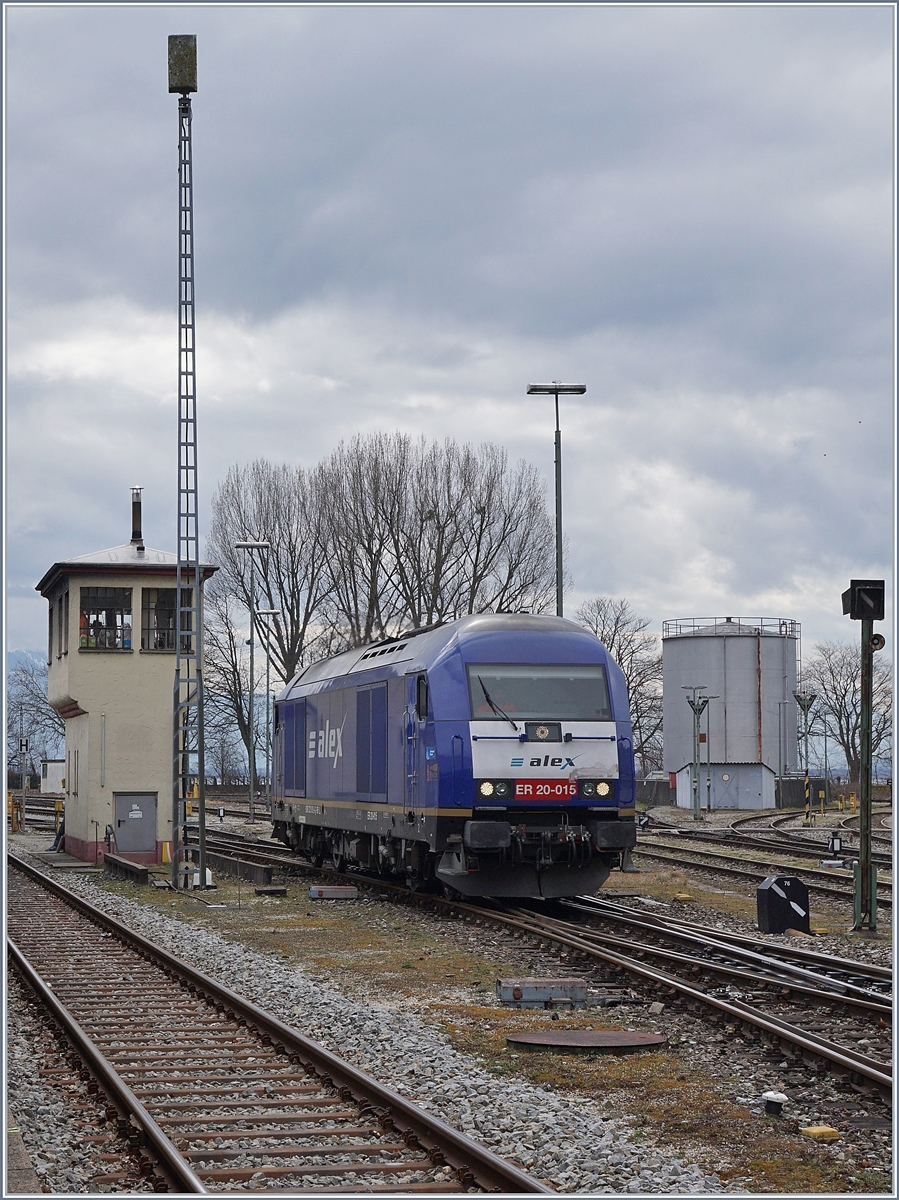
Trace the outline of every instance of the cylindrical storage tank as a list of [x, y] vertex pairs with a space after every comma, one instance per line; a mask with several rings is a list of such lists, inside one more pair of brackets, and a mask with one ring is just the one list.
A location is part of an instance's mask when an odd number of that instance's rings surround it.
[[[712, 698], [701, 718], [702, 743], [700, 747], [700, 799], [703, 809], [710, 799], [712, 808], [767, 808], [775, 805], [775, 778], [797, 771], [797, 705], [795, 700], [800, 624], [789, 619], [712, 617], [669, 620], [662, 624], [664, 769], [676, 779], [678, 806], [691, 805], [691, 769], [694, 753], [694, 713], [688, 702], [692, 687], [702, 685], [704, 693]], [[711, 760], [711, 788], [707, 783], [706, 761]]]

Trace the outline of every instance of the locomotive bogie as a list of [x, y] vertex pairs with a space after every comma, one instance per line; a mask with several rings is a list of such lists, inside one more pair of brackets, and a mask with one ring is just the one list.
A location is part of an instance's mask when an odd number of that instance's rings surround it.
[[437, 883], [460, 895], [561, 896], [596, 890], [635, 840], [633, 754], [626, 692], [620, 670], [595, 637], [562, 618], [483, 613], [377, 647], [350, 651], [306, 669], [277, 697], [276, 714], [273, 835], [318, 863], [349, 864], [405, 879], [412, 888]]

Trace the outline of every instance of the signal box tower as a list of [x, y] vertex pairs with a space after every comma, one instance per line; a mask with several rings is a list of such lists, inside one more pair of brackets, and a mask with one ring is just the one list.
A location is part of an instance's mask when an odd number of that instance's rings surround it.
[[[173, 697], [172, 882], [179, 887], [187, 798], [195, 794], [199, 802], [199, 863], [201, 887], [206, 882], [204, 739], [202, 659], [202, 579], [199, 560], [197, 458], [192, 183], [191, 94], [197, 90], [196, 35], [169, 35], [168, 43], [169, 93], [179, 93], [179, 333], [177, 593], [179, 617]], [[195, 771], [196, 793], [191, 782]]]

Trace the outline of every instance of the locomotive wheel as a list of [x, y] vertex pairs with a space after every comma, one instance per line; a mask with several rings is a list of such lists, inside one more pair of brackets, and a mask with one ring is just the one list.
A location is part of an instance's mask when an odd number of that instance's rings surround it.
[[332, 867], [337, 873], [344, 873], [346, 870], [347, 862], [346, 858], [343, 854], [333, 853], [330, 855]]

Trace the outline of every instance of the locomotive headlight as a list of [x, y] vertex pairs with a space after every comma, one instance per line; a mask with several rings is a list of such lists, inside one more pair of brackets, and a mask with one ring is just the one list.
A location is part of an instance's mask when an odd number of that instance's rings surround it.
[[505, 797], [509, 795], [510, 789], [508, 781], [498, 781], [495, 786], [495, 794], [499, 797]]
[[584, 781], [582, 784], [582, 795], [585, 797], [593, 797], [596, 793], [596, 784], [591, 781]]
[[482, 796], [487, 797], [494, 795], [494, 785], [490, 780], [479, 783], [479, 791]]
[[606, 781], [601, 781], [596, 786], [596, 791], [599, 796], [607, 796], [610, 792], [610, 786]]

